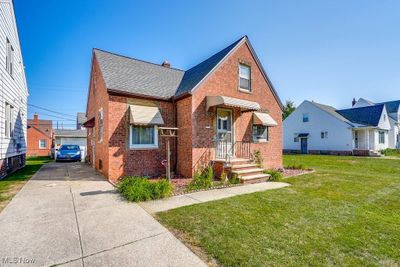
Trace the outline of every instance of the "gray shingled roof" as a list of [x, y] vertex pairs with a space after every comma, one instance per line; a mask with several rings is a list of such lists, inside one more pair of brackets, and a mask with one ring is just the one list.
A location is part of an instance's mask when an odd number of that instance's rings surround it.
[[163, 67], [163, 66], [107, 52], [98, 49], [94, 49], [94, 53], [99, 64], [107, 88], [111, 90], [116, 90], [141, 95], [168, 99], [174, 96], [184, 74], [184, 71], [172, 68]]
[[[94, 48], [94, 54], [98, 62], [108, 90], [111, 91], [119, 91], [136, 95], [146, 96], [167, 99], [174, 97], [178, 97], [191, 92], [242, 40], [247, 40], [249, 45], [251, 46], [246, 35], [241, 38], [217, 53], [186, 71], [177, 69], [164, 67], [160, 65], [148, 62], [115, 54]], [[282, 108], [281, 101], [271, 83], [271, 88], [273, 93]], [[270, 82], [265, 72], [260, 63], [259, 63], [263, 73], [270, 84]]]
[[351, 125], [352, 125], [350, 121], [338, 113], [337, 113], [335, 108], [331, 106], [326, 105], [314, 102], [309, 102], [321, 109], [330, 114], [338, 119]]
[[55, 129], [54, 132], [55, 137], [59, 136], [60, 137], [82, 137], [86, 138], [87, 137], [87, 133], [86, 129], [75, 130], [65, 129]]

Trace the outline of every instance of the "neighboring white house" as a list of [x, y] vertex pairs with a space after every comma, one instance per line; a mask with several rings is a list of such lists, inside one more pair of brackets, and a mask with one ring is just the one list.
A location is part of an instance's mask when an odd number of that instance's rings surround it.
[[389, 138], [389, 148], [400, 148], [400, 100], [395, 101], [391, 101], [379, 103], [374, 103], [371, 101], [361, 98], [358, 101], [354, 102], [353, 108], [354, 107], [363, 107], [384, 104], [387, 110], [389, 118], [390, 125]]
[[87, 130], [85, 129], [72, 130], [66, 129], [62, 130], [56, 129], [54, 132], [54, 136], [55, 140], [54, 142], [56, 151], [61, 145], [79, 145], [82, 153], [82, 161], [86, 161], [85, 160], [87, 153]]
[[[392, 116], [387, 111], [387, 103], [362, 105], [360, 104], [349, 109], [338, 110], [332, 107], [311, 101], [304, 101], [291, 115], [286, 118], [283, 124], [284, 125], [283, 144], [285, 152], [294, 153], [329, 154], [354, 155], [377, 155], [379, 151], [388, 148], [390, 143], [390, 134], [392, 130], [391, 124]], [[398, 142], [398, 131], [397, 133], [397, 144]]]
[[0, 3], [0, 162], [1, 166], [0, 171], [0, 179], [8, 174], [25, 165], [27, 120], [27, 102], [28, 92], [24, 69], [24, 67], [18, 33], [12, 0], [1, 0]]

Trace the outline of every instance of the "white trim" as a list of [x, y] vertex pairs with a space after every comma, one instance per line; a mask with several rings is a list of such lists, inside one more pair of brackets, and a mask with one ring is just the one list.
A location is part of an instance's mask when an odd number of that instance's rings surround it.
[[[39, 149], [46, 149], [47, 148], [47, 144], [46, 139], [39, 139]], [[41, 146], [41, 141], [44, 140], [44, 146]]]
[[[239, 91], [243, 92], [250, 93], [252, 92], [251, 79], [251, 72], [252, 74], [251, 66], [244, 64], [239, 62], [238, 67], [238, 75]], [[246, 67], [247, 67], [249, 71], [249, 75], [248, 79], [249, 83], [249, 87], [248, 89], [244, 88], [242, 88], [240, 84], [240, 78], [247, 79], [247, 78], [241, 76], [241, 74], [240, 70], [241, 66]]]
[[158, 126], [154, 125], [149, 127], [153, 127], [154, 135], [154, 144], [132, 144], [132, 127], [140, 127], [140, 125], [129, 125], [129, 149], [141, 150], [150, 149], [157, 149], [159, 148], [158, 133]]

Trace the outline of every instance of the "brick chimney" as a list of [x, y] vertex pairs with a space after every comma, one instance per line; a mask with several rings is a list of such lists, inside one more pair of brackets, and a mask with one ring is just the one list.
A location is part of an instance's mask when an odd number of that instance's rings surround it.
[[163, 60], [165, 61], [160, 65], [167, 68], [169, 68], [172, 66], [170, 64], [167, 60]]
[[38, 126], [38, 114], [35, 113], [34, 116], [33, 120], [33, 124], [34, 126]]
[[356, 102], [355, 98], [353, 98], [352, 103], [352, 108], [356, 103]]

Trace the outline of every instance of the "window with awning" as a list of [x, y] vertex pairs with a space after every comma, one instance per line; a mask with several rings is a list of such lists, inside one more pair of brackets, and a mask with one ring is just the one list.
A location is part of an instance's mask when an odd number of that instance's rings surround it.
[[130, 125], [129, 144], [130, 148], [135, 149], [145, 149], [158, 148], [158, 126], [164, 124], [164, 122], [160, 111], [158, 107], [154, 106], [130, 105], [130, 119], [129, 121]]
[[164, 123], [161, 113], [158, 107], [154, 106], [153, 106], [152, 106], [130, 105], [130, 124], [141, 125], [163, 125]]
[[267, 127], [277, 126], [278, 124], [269, 114], [260, 112], [254, 112], [253, 115], [253, 124], [258, 125], [269, 126]]
[[222, 106], [235, 107], [239, 108], [243, 111], [253, 111], [260, 110], [261, 106], [256, 102], [235, 98], [224, 96], [207, 96], [207, 111], [210, 107], [217, 106]]

